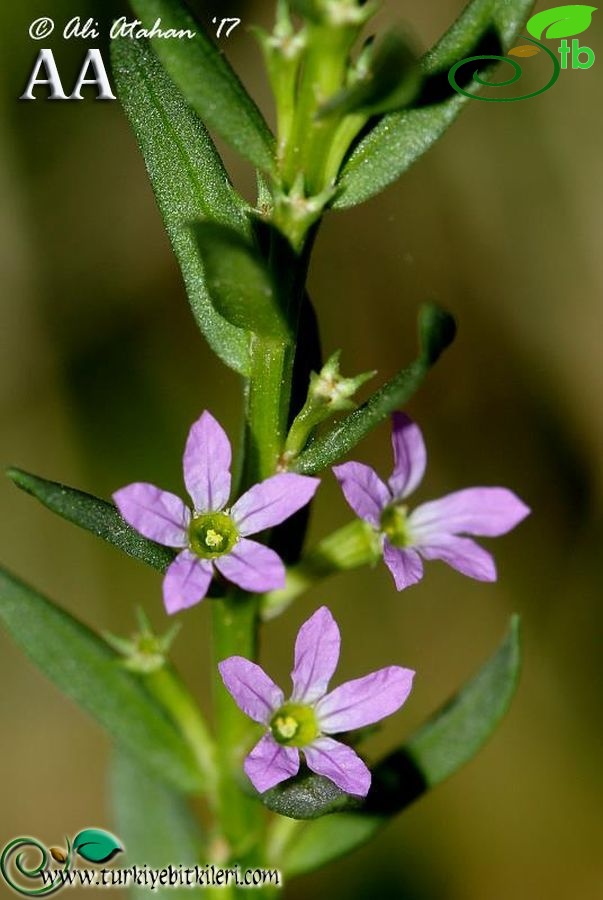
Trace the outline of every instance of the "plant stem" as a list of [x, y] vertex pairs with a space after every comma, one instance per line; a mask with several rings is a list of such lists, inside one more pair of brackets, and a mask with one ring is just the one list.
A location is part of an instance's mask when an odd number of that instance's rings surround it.
[[148, 675], [145, 680], [148, 689], [169, 713], [177, 725], [193, 751], [203, 777], [210, 805], [214, 810], [217, 806], [216, 783], [217, 785], [216, 749], [198, 705], [174, 670], [166, 666]]
[[218, 797], [218, 807], [221, 830], [231, 849], [231, 859], [242, 864], [245, 859], [252, 859], [256, 865], [258, 846], [264, 816], [263, 809], [256, 798], [245, 793], [242, 789], [244, 774], [242, 769], [244, 757], [250, 748], [250, 742], [253, 732], [248, 718], [240, 711], [223, 685], [217, 669], [217, 664], [229, 656], [238, 655], [254, 660], [257, 650], [257, 602], [255, 598], [238, 592], [213, 603], [214, 704], [216, 716], [216, 727], [219, 750]]
[[[256, 729], [238, 708], [222, 684], [217, 667], [218, 662], [235, 655], [257, 660], [259, 613], [259, 598], [238, 591], [213, 604], [214, 700], [219, 753], [218, 806], [221, 834], [229, 844], [231, 859], [241, 864], [260, 865], [264, 859], [265, 811], [257, 797], [245, 792], [246, 780], [243, 770], [244, 757], [249, 752]], [[251, 340], [252, 370], [246, 388], [246, 437], [240, 489], [244, 489], [275, 474], [284, 447], [289, 421], [293, 373], [300, 304], [303, 296], [308, 257], [313, 235], [306, 239], [295, 254], [288, 232], [284, 236], [269, 226], [268, 263], [290, 326], [290, 341], [280, 341], [254, 335]], [[243, 892], [234, 887], [234, 897]]]
[[266, 857], [269, 865], [279, 866], [283, 852], [286, 848], [303, 822], [299, 820], [277, 815], [272, 822], [269, 830], [266, 845]]
[[252, 340], [252, 371], [247, 390], [247, 428], [246, 455], [243, 480], [246, 487], [275, 473], [285, 440], [287, 428], [294, 355], [294, 346], [254, 336]]
[[357, 519], [327, 536], [306, 554], [298, 564], [288, 569], [286, 584], [284, 588], [270, 592], [262, 597], [260, 607], [262, 619], [267, 621], [279, 615], [290, 606], [292, 602], [318, 582], [336, 573], [376, 563], [381, 554], [381, 545], [379, 537], [374, 528], [364, 521]]
[[317, 120], [316, 114], [320, 106], [340, 89], [344, 82], [349, 52], [357, 33], [355, 28], [307, 24], [307, 48], [303, 62], [293, 134], [283, 161], [282, 177], [285, 188], [291, 189], [299, 173], [304, 172], [307, 196], [319, 195], [325, 187], [317, 177], [323, 158], [322, 148], [326, 145], [337, 123], [329, 119]]

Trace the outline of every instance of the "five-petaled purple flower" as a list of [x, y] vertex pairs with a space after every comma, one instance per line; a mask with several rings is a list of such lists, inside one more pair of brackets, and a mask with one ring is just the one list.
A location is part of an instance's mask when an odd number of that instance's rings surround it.
[[403, 500], [417, 488], [423, 477], [426, 465], [426, 450], [420, 428], [403, 413], [394, 413], [392, 439], [394, 457], [394, 469], [387, 486], [371, 467], [357, 462], [346, 463], [333, 468], [348, 503], [358, 516], [372, 525], [381, 534], [384, 560], [393, 576], [399, 591], [421, 580], [423, 573], [422, 558], [426, 560], [439, 559], [467, 576], [484, 581], [496, 581], [496, 566], [491, 555], [466, 535], [493, 537], [507, 533], [529, 514], [529, 508], [511, 491], [498, 487], [478, 487], [458, 491], [419, 506], [409, 514]]
[[186, 444], [183, 461], [184, 481], [194, 507], [192, 512], [179, 497], [146, 483], [135, 483], [116, 491], [113, 498], [123, 518], [142, 535], [161, 544], [182, 550], [166, 571], [163, 586], [164, 601], [167, 612], [171, 614], [195, 604], [206, 596], [215, 568], [225, 578], [247, 591], [261, 593], [285, 586], [285, 568], [279, 556], [273, 550], [247, 537], [282, 523], [311, 500], [320, 484], [319, 479], [288, 473], [278, 474], [250, 488], [230, 509], [226, 509], [231, 489], [231, 445], [223, 429], [207, 410], [191, 427]]
[[414, 672], [397, 666], [384, 668], [362, 678], [347, 682], [327, 693], [329, 683], [338, 663], [340, 647], [339, 629], [329, 610], [324, 606], [302, 625], [296, 639], [294, 668], [292, 673], [293, 693], [286, 702], [282, 691], [257, 664], [243, 657], [230, 657], [219, 664], [220, 673], [226, 687], [243, 712], [269, 729], [247, 757], [244, 766], [246, 774], [260, 794], [298, 773], [302, 749], [308, 768], [328, 778], [347, 793], [366, 797], [371, 783], [371, 772], [350, 746], [332, 739], [331, 735], [370, 725], [393, 713], [401, 707], [410, 693]]

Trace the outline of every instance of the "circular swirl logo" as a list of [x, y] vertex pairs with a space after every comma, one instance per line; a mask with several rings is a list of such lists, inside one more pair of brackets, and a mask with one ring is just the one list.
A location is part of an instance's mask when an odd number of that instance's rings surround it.
[[508, 57], [493, 55], [474, 56], [463, 59], [456, 63], [450, 70], [448, 74], [448, 80], [453, 89], [458, 93], [471, 99], [487, 102], [514, 102], [533, 98], [550, 89], [556, 82], [560, 74], [560, 64], [555, 54], [546, 46], [533, 38], [521, 36], [532, 45], [537, 45], [533, 49], [528, 45], [520, 46], [513, 49], [510, 54], [525, 57], [534, 55], [543, 49], [553, 63], [553, 70], [550, 78], [545, 86], [526, 94], [512, 97], [488, 97], [482, 96], [460, 85], [457, 81], [457, 72], [464, 66], [470, 63], [480, 63], [505, 62], [513, 68], [513, 76], [499, 81], [493, 81], [482, 77], [484, 66], [475, 69], [472, 78], [472, 83], [480, 87], [507, 87], [519, 81], [523, 74], [521, 66], [517, 61]]
[[[50, 855], [56, 861], [61, 861], [64, 866], [63, 871], [67, 871], [70, 865], [71, 857], [71, 845], [67, 839], [67, 851], [50, 851], [38, 840], [31, 838], [17, 838], [10, 842], [4, 849], [0, 858], [0, 871], [6, 882], [13, 890], [22, 895], [32, 897], [50, 896], [64, 886], [64, 882], [57, 870], [53, 873], [50, 867]], [[38, 857], [39, 861], [37, 865], [31, 862], [32, 850]], [[41, 882], [41, 886], [35, 887], [28, 886], [33, 880]]]

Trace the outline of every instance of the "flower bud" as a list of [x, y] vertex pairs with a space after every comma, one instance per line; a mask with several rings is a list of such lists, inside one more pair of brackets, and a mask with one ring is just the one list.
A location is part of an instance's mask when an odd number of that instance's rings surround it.
[[164, 666], [170, 649], [180, 628], [178, 624], [173, 627], [163, 636], [156, 636], [152, 631], [149, 620], [143, 610], [139, 609], [137, 613], [139, 621], [140, 631], [130, 639], [125, 639], [105, 632], [104, 638], [123, 658], [120, 663], [128, 670], [141, 675], [147, 675], [157, 671]]
[[361, 386], [375, 375], [375, 371], [364, 373], [351, 378], [344, 378], [340, 372], [340, 351], [336, 351], [329, 359], [319, 373], [311, 373], [308, 395], [304, 406], [294, 421], [289, 433], [282, 462], [284, 469], [306, 445], [314, 428], [335, 414], [355, 408], [355, 404], [352, 399]]

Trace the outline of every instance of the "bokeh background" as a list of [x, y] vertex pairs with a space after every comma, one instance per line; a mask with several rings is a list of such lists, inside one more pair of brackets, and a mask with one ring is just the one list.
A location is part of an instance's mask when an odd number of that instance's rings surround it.
[[[472, 484], [507, 484], [534, 509], [531, 519], [495, 546], [501, 581], [489, 587], [432, 563], [422, 584], [398, 596], [384, 570], [343, 575], [305, 597], [263, 636], [263, 660], [275, 677], [286, 678], [296, 628], [320, 603], [329, 603], [344, 633], [341, 679], [393, 662], [417, 668], [416, 688], [407, 706], [372, 742], [375, 754], [395, 744], [478, 667], [497, 645], [513, 610], [523, 616], [526, 662], [518, 697], [499, 732], [472, 764], [410, 809], [373, 843], [355, 855], [290, 886], [290, 896], [395, 897], [410, 900], [561, 900], [603, 897], [601, 690], [603, 422], [602, 388], [603, 182], [600, 175], [603, 87], [598, 59], [591, 71], [565, 71], [553, 90], [524, 104], [471, 104], [444, 139], [397, 184], [359, 209], [329, 215], [319, 238], [310, 280], [327, 352], [342, 347], [346, 373], [377, 368], [384, 379], [414, 355], [417, 305], [431, 296], [458, 316], [460, 335], [411, 406], [426, 435], [431, 462], [420, 499]], [[0, 115], [0, 240], [2, 267], [0, 414], [3, 464], [13, 464], [104, 496], [131, 480], [150, 480], [180, 491], [180, 453], [189, 424], [208, 406], [235, 435], [241, 412], [238, 379], [218, 363], [197, 333], [137, 148], [118, 103], [18, 103], [37, 49], [26, 32], [35, 17], [50, 14], [59, 24], [76, 15], [106, 23], [128, 9], [118, 0], [26, 0], [1, 6], [2, 88]], [[0, 843], [29, 832], [53, 843], [87, 825], [112, 826], [105, 784], [110, 745], [98, 727], [58, 694], [0, 633], [1, 800]], [[122, 634], [134, 630], [133, 605], [143, 604], [159, 630], [165, 628], [158, 575], [58, 519], [2, 480], [1, 561], [93, 626]], [[204, 605], [185, 614], [175, 658], [202, 703], [207, 706], [209, 610]], [[387, 2], [381, 21], [405, 20], [422, 48], [432, 44], [463, 7], [459, 0]], [[270, 103], [254, 38], [241, 27], [229, 41], [227, 51], [269, 117]], [[311, 532], [315, 539], [349, 519], [333, 479], [327, 477], [316, 506]], [[215, 15], [241, 15], [245, 24], [271, 22], [272, 3], [197, 3], [206, 23]], [[391, 461], [386, 427], [366, 441], [361, 456], [387, 472]], [[51, 41], [69, 84], [83, 57], [84, 43]], [[234, 181], [248, 193], [253, 183], [245, 164], [227, 153]], [[596, 16], [582, 43], [603, 48], [603, 18]]]

